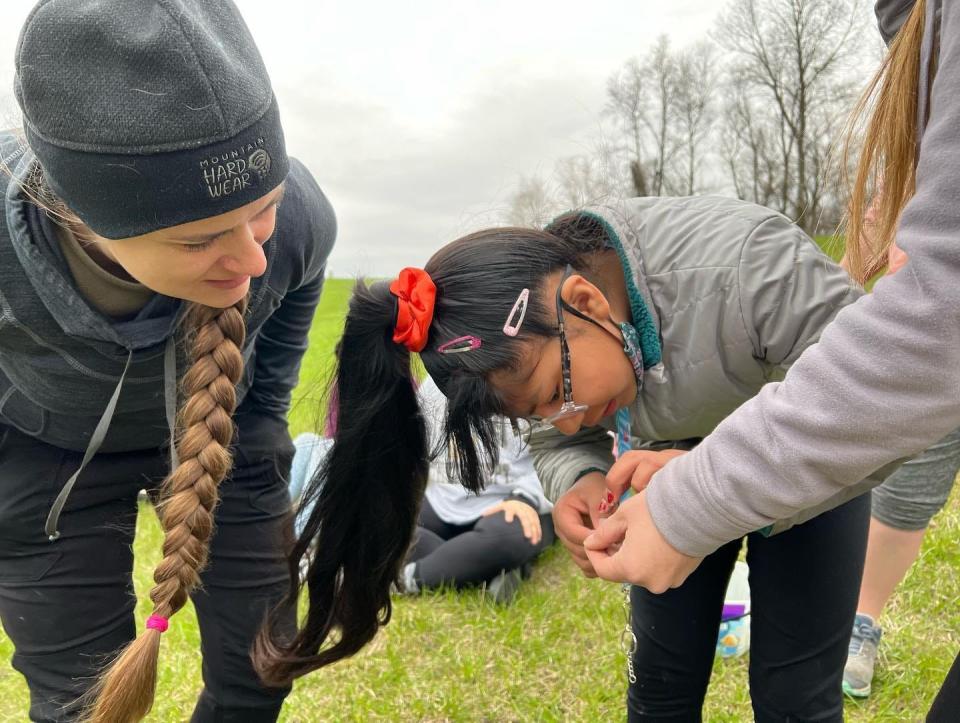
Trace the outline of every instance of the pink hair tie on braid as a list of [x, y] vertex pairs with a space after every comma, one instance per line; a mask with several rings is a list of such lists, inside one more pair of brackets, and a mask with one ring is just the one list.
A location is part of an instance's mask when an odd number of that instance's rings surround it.
[[168, 618], [158, 615], [152, 614], [147, 618], [146, 625], [146, 629], [154, 629], [161, 633], [165, 632], [169, 626], [169, 622]]

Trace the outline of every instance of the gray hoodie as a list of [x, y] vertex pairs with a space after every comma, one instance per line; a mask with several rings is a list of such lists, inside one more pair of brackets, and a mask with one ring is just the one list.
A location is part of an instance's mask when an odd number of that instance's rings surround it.
[[[672, 546], [688, 555], [701, 557], [747, 532], [826, 501], [895, 460], [913, 456], [960, 425], [960, 206], [956, 184], [960, 174], [960, 5], [929, 0], [921, 54], [919, 141], [916, 193], [904, 209], [895, 240], [910, 261], [894, 275], [881, 278], [871, 293], [840, 312], [814, 345], [799, 358], [782, 382], [770, 384], [728, 418], [694, 451], [674, 461], [653, 477], [646, 498], [656, 526]], [[877, 14], [898, 10], [898, 3], [880, 3]], [[938, 60], [935, 79], [929, 80], [931, 65]]]

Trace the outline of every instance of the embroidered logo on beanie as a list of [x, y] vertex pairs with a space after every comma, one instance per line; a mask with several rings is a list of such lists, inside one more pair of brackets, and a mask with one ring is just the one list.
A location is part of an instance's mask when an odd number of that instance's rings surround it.
[[202, 159], [199, 164], [207, 192], [210, 198], [220, 198], [259, 184], [269, 173], [271, 165], [270, 155], [262, 146], [266, 143], [262, 136], [253, 141], [228, 152]]

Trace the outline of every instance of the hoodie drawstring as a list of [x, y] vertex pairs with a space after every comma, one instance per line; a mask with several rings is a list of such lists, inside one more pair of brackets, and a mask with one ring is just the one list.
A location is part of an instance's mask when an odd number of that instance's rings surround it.
[[[79, 467], [63, 486], [52, 505], [45, 524], [45, 533], [51, 542], [57, 540], [60, 535], [58, 528], [59, 519], [74, 486], [81, 473], [99, 450], [109, 430], [124, 382], [132, 361], [133, 353], [131, 348], [117, 385], [91, 437]], [[170, 453], [171, 471], [178, 467], [178, 458], [175, 441], [175, 431], [177, 400], [176, 365], [176, 342], [172, 335], [167, 339], [164, 352], [164, 391], [165, 413], [170, 435]]]
[[89, 462], [99, 450], [105, 438], [116, 409], [118, 399], [133, 357], [133, 349], [129, 353], [121, 376], [107, 406], [93, 432], [79, 467], [63, 486], [53, 504], [47, 518], [45, 526], [45, 532], [51, 542], [59, 538], [58, 524], [60, 515], [76, 481]]

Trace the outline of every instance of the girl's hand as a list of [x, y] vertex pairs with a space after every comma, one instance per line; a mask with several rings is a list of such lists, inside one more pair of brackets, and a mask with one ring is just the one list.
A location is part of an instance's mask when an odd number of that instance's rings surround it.
[[513, 522], [515, 517], [519, 520], [522, 526], [524, 535], [531, 545], [537, 545], [543, 536], [538, 512], [530, 505], [519, 500], [510, 499], [501, 502], [485, 510], [481, 516], [488, 517], [502, 511], [508, 524]]
[[628, 582], [642, 587], [655, 594], [680, 586], [700, 563], [701, 559], [687, 556], [674, 549], [660, 534], [651, 517], [645, 501], [645, 494], [641, 491], [625, 502], [608, 518], [599, 523], [598, 530], [584, 540], [584, 548], [589, 561], [599, 577], [613, 582]]
[[625, 452], [614, 464], [607, 473], [607, 489], [612, 493], [614, 500], [618, 501], [627, 489], [632, 487], [633, 491], [639, 493], [646, 488], [652, 476], [670, 461], [687, 452], [684, 450], [669, 449], [658, 451], [637, 450]]
[[575, 563], [587, 577], [597, 577], [589, 561], [583, 546], [583, 540], [593, 532], [599, 520], [600, 503], [608, 497], [606, 479], [601, 472], [591, 472], [582, 477], [565, 493], [557, 501], [553, 509], [553, 520], [556, 534], [571, 555]]

